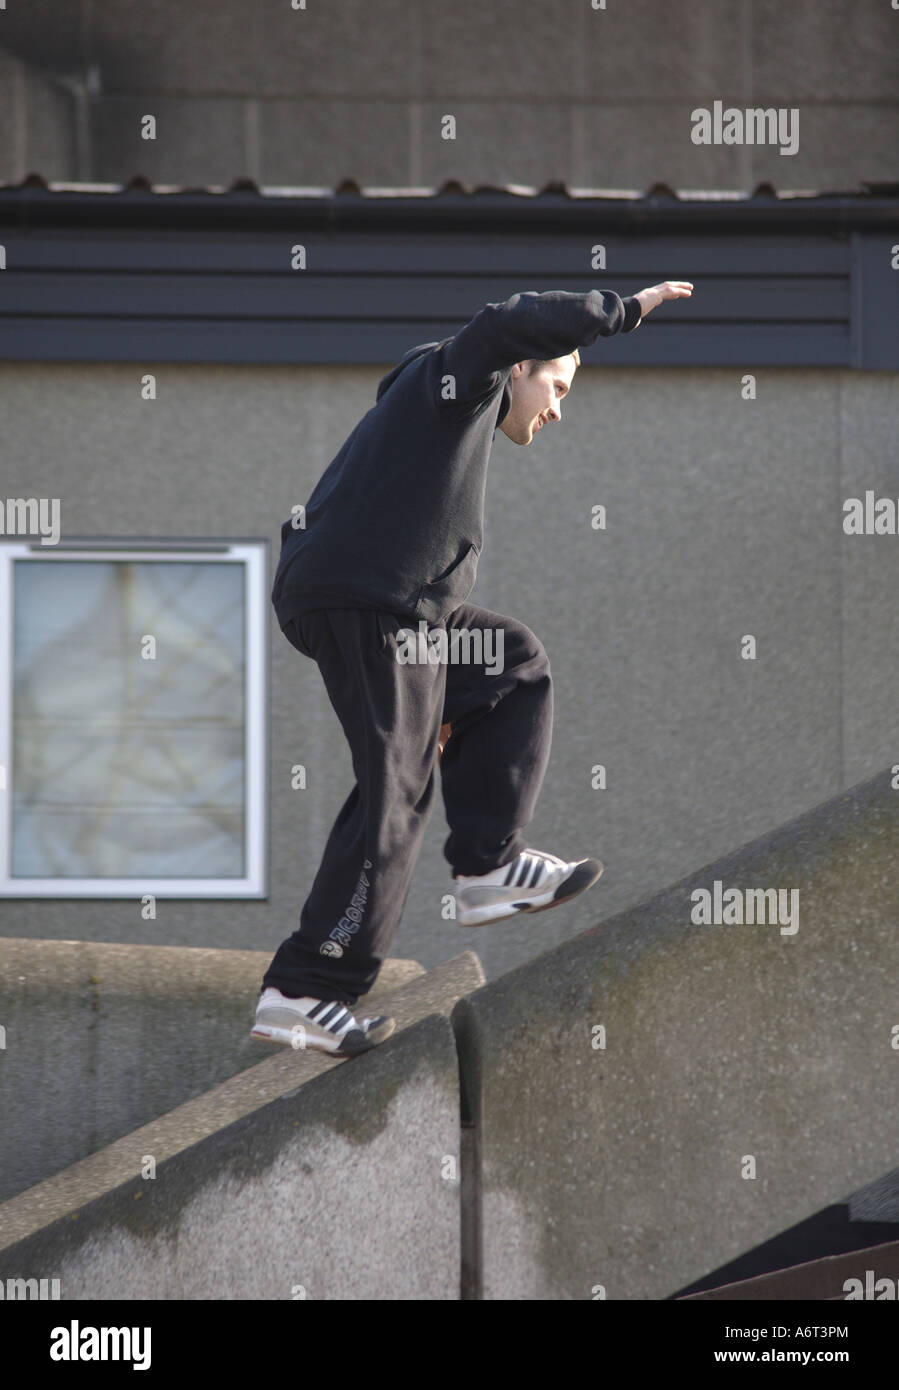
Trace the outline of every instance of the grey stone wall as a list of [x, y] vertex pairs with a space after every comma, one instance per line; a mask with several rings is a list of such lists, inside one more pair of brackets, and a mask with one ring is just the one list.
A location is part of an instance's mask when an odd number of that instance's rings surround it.
[[[66, 181], [78, 176], [78, 165], [75, 116], [75, 102], [72, 92], [62, 83], [26, 62], [8, 49], [0, 48], [0, 181], [18, 181], [31, 172], [40, 172], [47, 181]], [[0, 28], [0, 42], [4, 32]]]
[[[845, 536], [841, 503], [867, 490], [899, 499], [899, 473], [893, 439], [899, 392], [896, 374], [783, 369], [758, 372], [758, 400], [742, 401], [738, 370], [627, 370], [582, 367], [557, 424], [524, 451], [498, 432], [490, 468], [485, 544], [473, 600], [526, 621], [548, 648], [556, 681], [553, 754], [529, 842], [565, 856], [598, 853], [608, 867], [595, 890], [558, 911], [472, 934], [441, 918], [441, 898], [453, 888], [441, 848], [447, 834], [439, 797], [393, 952], [430, 966], [474, 945], [491, 979], [899, 759], [899, 711], [895, 702], [899, 536]], [[307, 497], [321, 472], [374, 398], [379, 368], [1, 365], [5, 495], [60, 497], [63, 535], [268, 536], [275, 566], [281, 521]], [[268, 610], [271, 635], [270, 895], [268, 901], [168, 901], [153, 924], [142, 921], [139, 901], [0, 902], [2, 935], [272, 951], [296, 924], [330, 827], [353, 781], [349, 755], [316, 669], [289, 646]], [[158, 372], [158, 400], [141, 402], [138, 379], [145, 369]], [[297, 761], [307, 766], [306, 790], [290, 790], [289, 768]], [[758, 641], [755, 661], [742, 660], [740, 643], [748, 633]], [[590, 525], [596, 504], [607, 507], [605, 531]], [[606, 790], [592, 787], [598, 765], [606, 767]]]
[[58, 1279], [61, 1300], [323, 1300], [458, 1299], [460, 1286], [460, 1201], [457, 1060], [448, 1018], [430, 1011], [384, 1045], [346, 1064], [286, 1050], [1, 1207], [0, 1268], [3, 1278]]
[[[1, 39], [45, 81], [72, 74], [85, 92], [87, 131], [81, 178], [117, 182], [138, 173], [161, 183], [228, 183], [243, 175], [271, 185], [334, 186], [351, 177], [364, 186], [434, 186], [446, 179], [539, 185], [561, 179], [576, 187], [646, 189], [660, 179], [679, 189], [750, 190], [764, 179], [783, 189], [852, 188], [862, 180], [894, 180], [899, 76], [894, 12], [880, 0], [693, 0], [688, 4], [666, 3], [551, 6], [540, 0], [495, 0], [491, 3], [391, 0], [374, 8], [365, 0], [344, 0], [295, 8], [278, 0], [196, 0], [188, 7], [163, 0], [75, 7], [64, 0], [32, 0], [5, 13]], [[786, 156], [773, 144], [693, 144], [691, 112], [717, 102], [726, 107], [799, 110], [798, 151]], [[0, 147], [0, 178], [17, 180], [32, 169], [60, 179], [60, 162], [44, 143], [6, 141]], [[157, 119], [156, 140], [141, 139], [141, 122], [148, 113]], [[455, 119], [454, 139], [444, 138], [447, 115]], [[51, 100], [35, 88], [28, 104]]]
[[[882, 773], [559, 948], [485, 986], [478, 959], [468, 952], [382, 996], [378, 1006], [397, 1018], [398, 1032], [385, 1045], [347, 1063], [285, 1049], [1, 1205], [0, 1278], [60, 1280], [61, 1299], [483, 1298], [489, 1300], [663, 1299], [827, 1207], [846, 1202], [852, 1220], [881, 1219], [895, 1207], [896, 1124], [889, 1104], [894, 1066], [899, 844], [895, 776]], [[696, 918], [696, 890], [745, 910], [751, 889], [777, 895], [774, 915]], [[259, 1240], [271, 1241], [272, 1258], [258, 1260]]]
[[[4, 1028], [0, 1062], [0, 1202], [26, 1189], [164, 1113], [261, 1061], [268, 1049], [250, 1038], [259, 991], [270, 957], [268, 952], [0, 938], [0, 1025]], [[415, 961], [387, 960], [368, 999], [384, 995], [424, 973]]]
[[[477, 1144], [484, 1299], [665, 1299], [709, 1272], [879, 1178], [888, 1189], [897, 1151], [897, 1126], [888, 1097], [895, 1093], [895, 979], [899, 958], [899, 819], [893, 778], [881, 775], [676, 884], [635, 910], [618, 916], [461, 1001], [453, 1014]], [[717, 880], [722, 895], [757, 888], [783, 890], [785, 908], [774, 919], [694, 921], [695, 889], [714, 895]]]

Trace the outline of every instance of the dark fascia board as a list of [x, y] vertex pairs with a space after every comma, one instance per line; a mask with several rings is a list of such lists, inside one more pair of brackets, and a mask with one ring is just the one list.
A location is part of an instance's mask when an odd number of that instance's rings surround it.
[[522, 194], [496, 189], [428, 194], [366, 194], [359, 190], [319, 194], [267, 193], [241, 188], [220, 192], [184, 189], [165, 192], [146, 186], [130, 186], [112, 191], [79, 188], [51, 189], [34, 180], [18, 185], [0, 185], [0, 225], [24, 230], [54, 227], [247, 230], [263, 231], [294, 227], [383, 231], [399, 228], [409, 232], [433, 230], [550, 231], [595, 227], [599, 213], [604, 225], [623, 234], [777, 229], [829, 231], [834, 234], [899, 227], [899, 185], [884, 192], [780, 195], [764, 187], [747, 198], [717, 194], [682, 198], [669, 191], [638, 197], [572, 196], [563, 191]]
[[[637, 366], [787, 366], [899, 370], [899, 275], [891, 266], [899, 236], [899, 198], [893, 188], [868, 195], [832, 194], [786, 198], [760, 192], [753, 198], [681, 199], [663, 189], [643, 198], [571, 197], [563, 191], [524, 196], [497, 190], [424, 196], [370, 196], [357, 191], [293, 197], [248, 191], [55, 190], [34, 182], [0, 189], [0, 239], [8, 251], [0, 329], [0, 360], [319, 364], [393, 362], [412, 344], [448, 337], [485, 302], [530, 289], [607, 287], [629, 294], [664, 277], [704, 279], [709, 293], [614, 344], [585, 349], [582, 361]], [[285, 243], [299, 234], [316, 249], [315, 265], [300, 279], [285, 274]], [[609, 250], [609, 274], [584, 274], [584, 242], [600, 233]]]

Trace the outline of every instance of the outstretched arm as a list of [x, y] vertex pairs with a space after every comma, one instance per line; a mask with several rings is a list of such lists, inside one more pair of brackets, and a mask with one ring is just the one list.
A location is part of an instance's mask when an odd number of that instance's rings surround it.
[[546, 360], [566, 355], [576, 347], [590, 346], [597, 337], [636, 330], [644, 316], [665, 299], [691, 295], [692, 285], [687, 282], [665, 282], [624, 298], [613, 291], [592, 290], [585, 293], [524, 291], [503, 302], [489, 303], [443, 346], [445, 368], [455, 379], [455, 399], [467, 400], [488, 394], [496, 387], [498, 376], [510, 370], [513, 364], [534, 358]]
[[585, 293], [524, 291], [503, 302], [486, 304], [444, 347], [445, 369], [454, 376], [456, 399], [465, 400], [490, 393], [496, 386], [498, 377], [509, 371], [514, 364], [532, 358], [549, 359], [569, 354], [574, 348], [591, 344], [597, 337], [632, 331], [640, 322], [642, 309], [634, 296], [624, 300], [614, 291], [591, 290]]

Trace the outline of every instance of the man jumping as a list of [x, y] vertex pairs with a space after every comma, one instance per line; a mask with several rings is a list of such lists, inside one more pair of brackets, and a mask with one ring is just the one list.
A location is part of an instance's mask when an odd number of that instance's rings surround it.
[[[603, 872], [598, 859], [570, 861], [525, 846], [521, 833], [533, 818], [548, 759], [552, 728], [552, 685], [548, 659], [540, 642], [525, 624], [468, 603], [482, 544], [486, 475], [495, 431], [527, 446], [538, 430], [561, 419], [559, 402], [571, 387], [582, 345], [638, 327], [643, 317], [665, 300], [691, 296], [690, 282], [665, 282], [625, 298], [612, 291], [522, 293], [482, 308], [454, 337], [413, 347], [379, 383], [376, 400], [325, 471], [308, 500], [302, 526], [285, 520], [272, 600], [280, 627], [295, 649], [317, 663], [351, 751], [356, 784], [337, 816], [297, 929], [278, 949], [263, 981], [252, 1037], [348, 1057], [384, 1041], [396, 1027], [391, 1017], [354, 1018], [354, 1003], [371, 989], [396, 935], [433, 799], [438, 766], [449, 834], [443, 849], [453, 874], [458, 924], [475, 927], [556, 906], [589, 888]], [[468, 660], [445, 658], [451, 634], [494, 639], [467, 645]], [[481, 660], [487, 647], [503, 661]]]

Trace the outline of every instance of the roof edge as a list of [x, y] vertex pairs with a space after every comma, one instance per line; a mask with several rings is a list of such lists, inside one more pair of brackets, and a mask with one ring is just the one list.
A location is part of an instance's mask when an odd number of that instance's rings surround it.
[[759, 183], [750, 195], [730, 190], [676, 190], [658, 182], [649, 191], [571, 188], [555, 182], [539, 190], [518, 185], [465, 187], [450, 179], [439, 188], [363, 188], [350, 179], [335, 188], [259, 186], [244, 178], [229, 186], [189, 187], [153, 184], [138, 175], [126, 185], [46, 181], [33, 173], [17, 184], [0, 184], [0, 219], [21, 229], [57, 226], [157, 227], [207, 229], [295, 227], [299, 218], [307, 226], [361, 229], [394, 226], [411, 230], [438, 227], [474, 230], [508, 224], [508, 230], [565, 230], [595, 224], [598, 212], [606, 224], [633, 233], [707, 224], [711, 228], [741, 225], [805, 226], [816, 223], [844, 231], [852, 227], [899, 225], [899, 183], [863, 183], [853, 190], [777, 190], [769, 183]]

